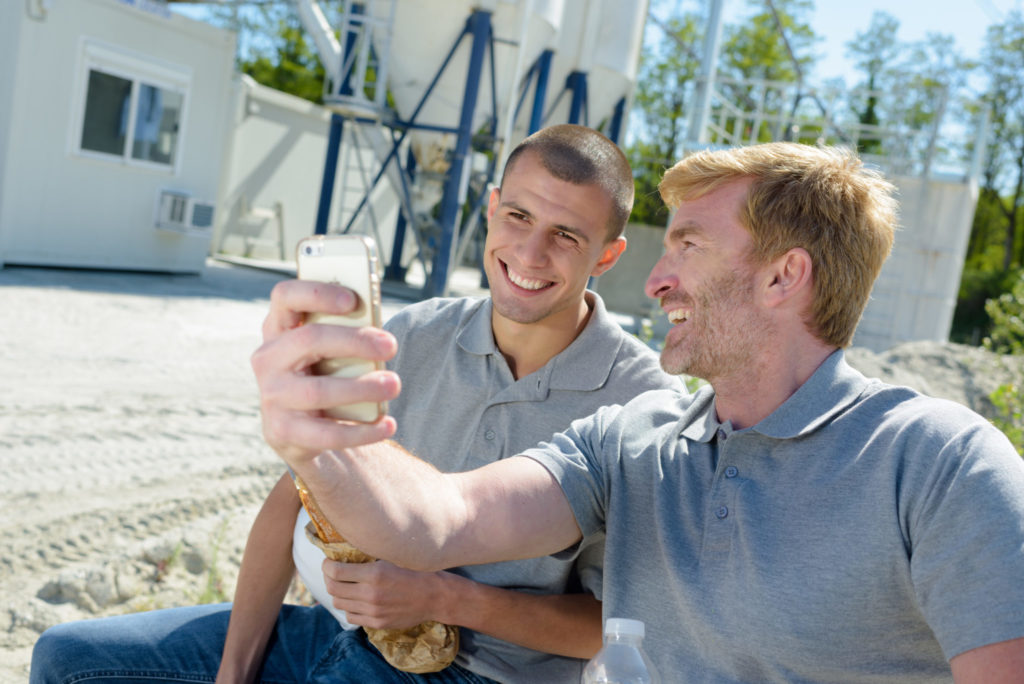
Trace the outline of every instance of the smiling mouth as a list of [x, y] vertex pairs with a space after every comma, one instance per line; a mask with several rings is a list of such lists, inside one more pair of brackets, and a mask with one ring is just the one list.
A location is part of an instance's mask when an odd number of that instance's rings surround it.
[[538, 291], [554, 285], [551, 281], [528, 278], [512, 270], [505, 262], [501, 263], [510, 282], [522, 289], [530, 291]]
[[679, 309], [667, 311], [666, 314], [670, 323], [674, 325], [685, 321], [689, 320], [691, 313], [689, 310]]

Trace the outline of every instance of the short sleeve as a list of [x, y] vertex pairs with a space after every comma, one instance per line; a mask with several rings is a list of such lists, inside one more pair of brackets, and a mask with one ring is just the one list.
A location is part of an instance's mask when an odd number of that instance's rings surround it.
[[604, 531], [605, 511], [608, 498], [605, 488], [603, 442], [607, 426], [618, 414], [622, 407], [616, 405], [603, 407], [591, 416], [574, 421], [565, 432], [554, 435], [552, 439], [522, 453], [543, 465], [554, 477], [564, 492], [585, 539]]
[[963, 429], [930, 459], [929, 471], [910, 496], [906, 525], [909, 535], [912, 579], [917, 600], [947, 659], [977, 647], [1024, 636], [1024, 463], [1003, 435], [987, 423], [978, 422]]

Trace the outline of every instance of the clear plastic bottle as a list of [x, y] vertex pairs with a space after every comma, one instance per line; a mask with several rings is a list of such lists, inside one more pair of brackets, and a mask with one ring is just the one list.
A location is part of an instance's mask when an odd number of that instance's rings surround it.
[[582, 684], [659, 684], [660, 680], [642, 648], [642, 643], [645, 633], [645, 627], [643, 621], [621, 618], [608, 618], [605, 625], [603, 647], [595, 657], [585, 666], [582, 677]]

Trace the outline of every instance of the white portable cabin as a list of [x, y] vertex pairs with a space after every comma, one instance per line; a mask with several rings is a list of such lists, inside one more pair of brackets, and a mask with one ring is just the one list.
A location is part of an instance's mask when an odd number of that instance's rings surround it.
[[170, 12], [164, 4], [146, 0], [20, 0], [0, 3], [0, 264], [16, 264], [184, 272], [201, 271], [209, 250], [215, 208], [230, 125], [230, 91], [234, 70], [235, 34]]

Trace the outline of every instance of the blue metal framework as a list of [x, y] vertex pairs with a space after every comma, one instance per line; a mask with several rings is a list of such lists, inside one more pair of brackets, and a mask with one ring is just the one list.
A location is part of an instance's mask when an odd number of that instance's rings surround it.
[[[441, 295], [445, 290], [456, 240], [456, 228], [467, 193], [466, 185], [470, 168], [468, 161], [475, 142], [490, 150], [495, 140], [497, 125], [493, 35], [490, 11], [474, 10], [408, 120], [393, 119], [385, 122], [392, 130], [392, 147], [343, 230], [349, 232], [369, 200], [370, 194], [395, 158], [409, 131], [415, 129], [456, 134], [456, 142], [442, 197], [438, 222], [440, 234], [434, 247], [434, 256], [424, 292], [426, 296]], [[450, 127], [417, 123], [417, 119], [422, 109], [463, 40], [469, 36], [472, 42], [459, 126]], [[401, 208], [390, 260], [384, 276], [398, 280], [404, 279], [405, 271], [399, 264], [409, 224], [415, 220], [409, 188], [415, 171], [415, 161], [410, 150], [400, 174], [402, 186], [399, 193]], [[334, 114], [332, 118], [316, 228], [318, 234], [326, 233], [344, 120], [342, 116]], [[489, 134], [475, 137], [472, 127], [479, 92], [481, 76], [488, 49], [490, 57], [492, 113], [490, 119]], [[473, 209], [468, 216], [479, 211], [487, 193], [482, 192], [469, 203]], [[493, 177], [496, 154], [492, 154], [488, 172]], [[352, 47], [353, 39], [351, 32], [346, 44], [346, 57]], [[342, 94], [352, 94], [346, 80], [342, 87]], [[373, 119], [353, 117], [357, 122], [376, 123]]]
[[566, 83], [566, 89], [572, 93], [568, 123], [588, 126], [589, 113], [587, 105], [588, 99], [587, 87], [588, 81], [586, 72], [574, 71], [568, 75]]
[[[476, 9], [469, 17], [408, 120], [392, 116], [382, 122], [391, 129], [392, 146], [361, 200], [343, 228], [343, 232], [349, 232], [368, 202], [373, 190], [393, 162], [398, 165], [401, 188], [397, 188], [401, 205], [390, 256], [385, 272], [387, 280], [404, 281], [406, 269], [401, 266], [401, 257], [410, 225], [415, 225], [410, 188], [416, 169], [416, 160], [409, 149], [403, 166], [395, 160], [410, 130], [424, 130], [455, 134], [456, 138], [435, 224], [436, 229], [425, 238], [414, 230], [414, 236], [420, 243], [421, 253], [433, 253], [431, 266], [423, 293], [425, 297], [445, 294], [453, 258], [461, 253], [481, 219], [488, 194], [485, 182], [476, 188], [470, 187], [471, 155], [474, 149], [490, 152], [486, 178], [494, 178], [498, 155], [495, 149], [497, 130], [497, 102], [493, 32], [490, 12]], [[534, 86], [528, 132], [533, 133], [543, 127], [566, 91], [572, 95], [568, 123], [589, 125], [587, 73], [580, 71], [570, 73], [561, 92], [545, 116], [544, 109], [552, 64], [553, 50], [542, 51], [526, 74], [514, 115], [517, 119], [532, 82]], [[464, 39], [472, 41], [458, 127], [417, 123], [418, 116]], [[315, 230], [317, 234], [326, 234], [345, 117], [332, 113], [324, 172]], [[487, 130], [472, 130], [485, 60], [490, 56], [491, 114]], [[609, 122], [608, 137], [618, 144], [625, 110], [625, 98], [621, 98]], [[357, 36], [350, 30], [346, 38], [344, 60], [348, 60]], [[353, 95], [347, 73], [340, 89], [340, 95]], [[361, 123], [381, 123], [376, 120], [351, 115], [347, 117]], [[362, 7], [354, 4], [354, 13], [361, 13]]]
[[[438, 296], [445, 292], [454, 247], [455, 227], [464, 198], [462, 189], [469, 180], [464, 175], [469, 172], [466, 162], [472, 140], [472, 128], [483, 65], [485, 50], [492, 35], [490, 13], [477, 10], [469, 17], [464, 34], [468, 32], [473, 38], [457, 139], [442, 198], [440, 213], [441, 236], [425, 291], [426, 296]], [[492, 89], [493, 93], [493, 43], [491, 43]]]
[[[337, 161], [343, 132], [344, 118], [332, 112], [329, 129], [328, 144], [314, 233], [318, 235], [326, 235], [332, 195], [336, 180]], [[342, 64], [345, 64], [354, 48], [358, 35], [355, 31], [349, 30], [347, 34]], [[339, 89], [340, 94], [349, 96], [353, 94], [351, 83], [351, 72], [346, 72]], [[353, 14], [362, 14], [363, 6], [355, 3], [352, 7]]]

